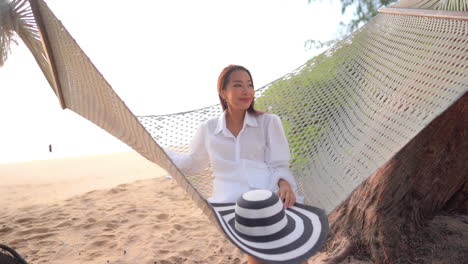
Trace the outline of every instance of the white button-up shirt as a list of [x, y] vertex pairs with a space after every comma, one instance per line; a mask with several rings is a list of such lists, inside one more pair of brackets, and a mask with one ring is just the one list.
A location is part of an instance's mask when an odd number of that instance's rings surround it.
[[[180, 154], [165, 148], [166, 152], [180, 170], [185, 173], [195, 174], [200, 172], [211, 164], [214, 177], [213, 190], [213, 196], [208, 199], [209, 202], [235, 202], [244, 193], [253, 189], [267, 189], [275, 192], [278, 191], [278, 180], [283, 179], [289, 182], [295, 192], [297, 188], [297, 184], [289, 169], [290, 153], [288, 143], [280, 118], [276, 115], [268, 113], [260, 114], [252, 114], [246, 111], [243, 127], [236, 138], [226, 126], [225, 112], [219, 117], [208, 120], [200, 125], [189, 147], [189, 153]], [[298, 201], [303, 200], [298, 197]]]

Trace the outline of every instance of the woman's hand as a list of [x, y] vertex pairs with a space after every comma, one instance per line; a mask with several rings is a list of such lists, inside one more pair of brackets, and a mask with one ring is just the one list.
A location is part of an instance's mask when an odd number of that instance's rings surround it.
[[284, 205], [285, 208], [289, 208], [291, 207], [295, 204], [296, 200], [296, 196], [290, 185], [286, 180], [280, 179], [278, 182], [279, 190], [277, 194], [278, 194], [279, 198], [283, 201]]

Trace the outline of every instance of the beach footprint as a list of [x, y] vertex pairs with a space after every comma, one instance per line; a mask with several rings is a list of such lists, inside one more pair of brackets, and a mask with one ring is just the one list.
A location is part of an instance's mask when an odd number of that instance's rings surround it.
[[173, 227], [175, 229], [178, 231], [185, 229], [186, 228], [182, 225], [178, 224], [174, 224]]
[[21, 218], [17, 220], [16, 219], [15, 223], [20, 224], [24, 224], [33, 222], [37, 219], [33, 218]]
[[33, 234], [40, 234], [47, 233], [51, 231], [49, 228], [33, 228], [29, 229], [15, 233], [20, 236], [21, 236]]
[[14, 229], [10, 227], [4, 226], [1, 228], [0, 229], [0, 235], [5, 235], [12, 232]]
[[163, 220], [167, 220], [169, 217], [169, 215], [167, 214], [162, 213], [164, 214], [160, 214], [156, 216], [158, 218], [156, 219]]

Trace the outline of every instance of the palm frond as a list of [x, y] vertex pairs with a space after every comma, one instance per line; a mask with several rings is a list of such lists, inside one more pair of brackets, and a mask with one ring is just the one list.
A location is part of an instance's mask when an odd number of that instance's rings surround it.
[[36, 23], [28, 1], [26, 0], [0, 0], [0, 67], [4, 64], [7, 59], [10, 52], [11, 43], [18, 44], [18, 37], [29, 36], [39, 40], [39, 35]]
[[8, 57], [10, 50], [10, 43], [17, 43], [15, 36], [15, 32], [16, 31], [12, 30], [15, 26], [12, 20], [12, 7], [7, 0], [0, 0], [0, 66], [2, 66]]

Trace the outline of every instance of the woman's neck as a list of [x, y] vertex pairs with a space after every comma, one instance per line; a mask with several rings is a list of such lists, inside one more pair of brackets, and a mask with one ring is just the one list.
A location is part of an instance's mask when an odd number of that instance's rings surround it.
[[226, 112], [226, 125], [229, 130], [230, 130], [234, 137], [237, 137], [238, 135], [242, 129], [245, 116], [246, 110], [235, 110], [233, 111], [229, 109]]
[[226, 118], [228, 122], [231, 122], [237, 124], [242, 124], [244, 121], [246, 110], [237, 110], [227, 109], [226, 112]]

